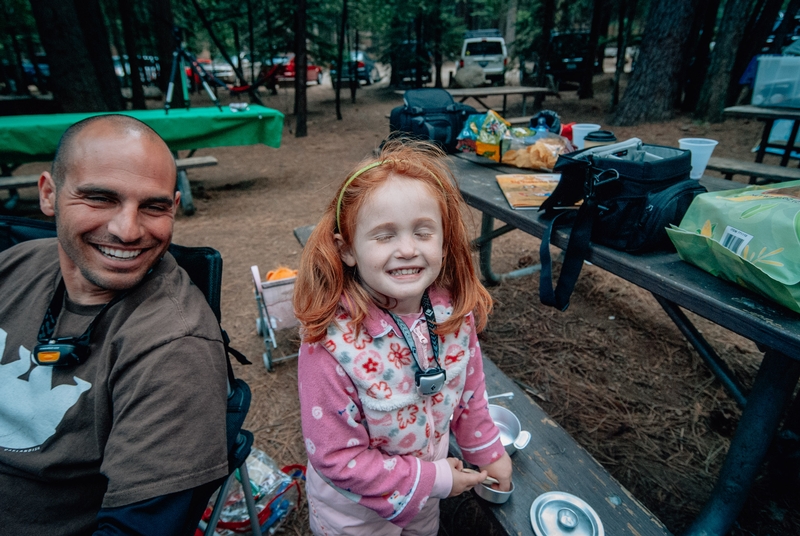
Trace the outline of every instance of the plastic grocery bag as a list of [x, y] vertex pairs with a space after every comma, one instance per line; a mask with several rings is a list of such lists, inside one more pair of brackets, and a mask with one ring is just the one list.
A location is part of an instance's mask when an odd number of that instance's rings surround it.
[[[305, 465], [291, 465], [279, 469], [275, 462], [261, 450], [253, 447], [246, 461], [249, 478], [249, 485], [254, 497], [262, 534], [274, 534], [286, 518], [288, 513], [296, 507], [300, 499], [300, 480], [305, 480]], [[224, 536], [232, 536], [252, 533], [251, 526], [238, 468], [236, 481], [230, 486], [215, 533]], [[210, 518], [211, 510], [216, 500], [217, 492], [212, 497], [202, 519], [205, 524]], [[201, 528], [205, 531], [205, 526], [201, 523]]]
[[747, 188], [702, 194], [696, 197], [678, 227], [672, 226], [667, 232], [682, 259], [714, 275], [745, 287], [800, 313], [800, 180], [776, 185], [751, 186]]

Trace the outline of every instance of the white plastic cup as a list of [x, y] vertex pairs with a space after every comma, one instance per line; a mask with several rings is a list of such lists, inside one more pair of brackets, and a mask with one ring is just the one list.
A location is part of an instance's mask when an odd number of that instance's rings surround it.
[[700, 138], [684, 138], [679, 140], [679, 145], [680, 149], [691, 151], [691, 164], [692, 168], [690, 174], [690, 178], [695, 179], [700, 179], [703, 174], [714, 149], [719, 142], [715, 140]]
[[601, 129], [601, 125], [595, 124], [583, 124], [579, 123], [572, 126], [573, 145], [578, 149], [584, 149], [584, 139], [587, 134]]

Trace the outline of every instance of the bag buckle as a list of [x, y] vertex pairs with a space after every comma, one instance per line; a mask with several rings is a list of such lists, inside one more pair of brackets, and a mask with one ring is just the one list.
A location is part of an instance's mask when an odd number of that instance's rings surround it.
[[585, 183], [585, 198], [589, 200], [593, 199], [596, 193], [597, 188], [612, 182], [619, 180], [619, 172], [614, 169], [607, 169], [595, 175], [589, 170], [590, 177]]

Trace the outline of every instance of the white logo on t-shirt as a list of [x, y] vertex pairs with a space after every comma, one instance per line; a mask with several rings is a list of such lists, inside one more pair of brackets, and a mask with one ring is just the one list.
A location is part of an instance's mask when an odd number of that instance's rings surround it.
[[[0, 427], [0, 448], [11, 449], [28, 449], [39, 446], [55, 433], [57, 427], [66, 413], [78, 400], [82, 393], [90, 389], [92, 384], [77, 377], [73, 377], [76, 385], [62, 384], [52, 388], [52, 367], [44, 366], [35, 366], [26, 380], [18, 378], [29, 371], [32, 362], [30, 350], [20, 345], [19, 350], [19, 360], [4, 365], [0, 364]], [[0, 328], [0, 358], [4, 355], [6, 345], [7, 333]]]

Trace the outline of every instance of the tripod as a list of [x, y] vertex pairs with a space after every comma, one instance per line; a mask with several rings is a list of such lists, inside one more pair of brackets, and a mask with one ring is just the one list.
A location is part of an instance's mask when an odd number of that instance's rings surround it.
[[200, 81], [211, 99], [221, 112], [222, 110], [221, 104], [209, 85], [209, 81], [220, 87], [227, 87], [227, 85], [211, 74], [207, 73], [194, 55], [184, 49], [181, 34], [181, 29], [175, 26], [174, 31], [176, 43], [176, 47], [173, 53], [173, 58], [164, 109], [166, 114], [168, 114], [172, 100], [176, 74], [180, 77], [180, 82], [183, 94], [184, 101], [187, 109], [190, 109], [190, 104], [186, 74], [187, 63], [193, 78]]

